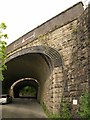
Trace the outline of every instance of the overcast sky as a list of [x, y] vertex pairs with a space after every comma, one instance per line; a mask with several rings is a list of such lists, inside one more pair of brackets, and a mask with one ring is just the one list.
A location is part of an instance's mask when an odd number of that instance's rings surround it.
[[88, 0], [0, 0], [0, 23], [4, 21], [7, 26], [7, 30], [5, 31], [8, 35], [9, 37], [7, 41], [8, 45], [9, 44], [17, 39], [34, 28], [46, 21], [63, 11], [70, 7], [78, 2], [82, 1], [85, 5], [86, 4]]

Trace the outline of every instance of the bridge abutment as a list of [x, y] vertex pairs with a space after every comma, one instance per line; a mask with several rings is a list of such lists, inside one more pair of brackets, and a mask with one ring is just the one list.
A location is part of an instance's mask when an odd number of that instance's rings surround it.
[[[90, 60], [90, 56], [89, 52], [90, 46], [90, 12], [89, 7], [85, 10], [84, 10], [81, 2], [76, 5], [65, 11], [61, 14], [46, 22], [45, 23], [26, 34], [16, 41], [7, 47], [7, 51], [8, 57], [6, 63], [8, 66], [8, 68], [5, 74], [5, 80], [3, 83], [3, 88], [7, 83], [9, 84], [10, 83], [6, 81], [12, 80], [11, 70], [12, 70], [10, 67], [16, 68], [13, 65], [13, 61], [17, 59], [18, 59], [18, 63], [16, 62], [18, 65], [17, 67], [20, 66], [19, 69], [21, 71], [21, 67], [24, 71], [24, 67], [22, 67], [25, 61], [26, 66], [25, 71], [20, 73], [26, 74], [24, 75], [31, 77], [35, 76], [34, 77], [34, 78], [41, 81], [40, 102], [44, 102], [44, 103], [49, 111], [53, 113], [60, 113], [60, 107], [62, 96], [70, 104], [71, 112], [74, 114], [77, 110], [79, 106], [79, 102], [80, 97], [83, 92], [90, 91]], [[73, 100], [77, 101], [76, 109], [74, 109]], [[31, 68], [30, 71], [33, 75], [29, 76], [29, 69], [27, 69], [26, 68], [29, 66]], [[13, 76], [14, 74], [18, 79], [21, 74], [15, 74], [13, 71]], [[33, 64], [33, 66], [30, 66], [30, 64]], [[25, 57], [22, 58], [23, 54]], [[12, 66], [9, 65], [12, 63]], [[25, 73], [26, 71], [28, 74]], [[19, 73], [18, 69], [17, 70]]]

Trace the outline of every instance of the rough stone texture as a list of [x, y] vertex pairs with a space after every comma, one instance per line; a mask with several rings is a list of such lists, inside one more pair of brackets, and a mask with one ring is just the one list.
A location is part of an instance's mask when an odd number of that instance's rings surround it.
[[[41, 102], [43, 101], [46, 105], [49, 110], [54, 113], [58, 113], [60, 110], [60, 104], [62, 96], [63, 96], [68, 100], [71, 105], [73, 111], [72, 99], [77, 99], [79, 103], [79, 98], [82, 92], [89, 91], [90, 91], [90, 51], [89, 53], [90, 47], [90, 40], [89, 42], [90, 36], [90, 12], [89, 7], [83, 12], [81, 3], [77, 3], [76, 7], [73, 7], [62, 14], [61, 14], [42, 25], [36, 29], [32, 30], [30, 33], [26, 34], [23, 36], [18, 40], [7, 47], [7, 49], [8, 57], [15, 53], [15, 52], [20, 51], [23, 49], [28, 48], [34, 46], [42, 45], [43, 46], [48, 46], [54, 48], [60, 55], [62, 59], [62, 65], [54, 67], [52, 72], [49, 77], [44, 83], [42, 87], [41, 98]], [[67, 18], [69, 22], [65, 21], [64, 20], [64, 24], [62, 24], [58, 23], [57, 22], [61, 21], [62, 21], [63, 17]], [[70, 11], [75, 11], [73, 16], [73, 12], [70, 16], [68, 16], [68, 12], [72, 12]], [[79, 11], [79, 7], [81, 11], [76, 16], [77, 11]], [[58, 19], [58, 21], [56, 22], [54, 20]], [[28, 39], [27, 36], [31, 36]], [[52, 22], [55, 25], [53, 26]], [[27, 39], [27, 42], [24, 41]], [[58, 24], [58, 25], [55, 24], [56, 23]]]
[[[79, 98], [82, 93], [86, 91], [90, 92], [90, 58], [89, 54], [90, 44], [90, 39], [89, 37], [90, 31], [89, 29], [90, 25], [89, 13], [90, 14], [89, 8], [90, 10], [89, 6], [84, 12], [78, 19], [77, 22], [76, 31], [76, 35], [74, 37], [74, 44], [72, 54], [72, 65], [71, 63], [72, 70], [70, 67], [71, 75], [73, 75], [73, 79], [74, 78], [72, 82], [69, 82], [72, 84], [69, 86], [69, 90], [68, 90], [70, 94], [70, 98], [74, 99], [75, 97], [78, 101], [79, 104]], [[71, 80], [71, 79], [72, 78], [68, 79]], [[72, 89], [73, 88], [75, 89]]]
[[[67, 100], [68, 97], [68, 99], [71, 103], [72, 109], [73, 110], [75, 106], [73, 105], [72, 104], [73, 99], [77, 99], [78, 101], [78, 105], [79, 103], [79, 99], [81, 94], [86, 91], [90, 91], [90, 58], [89, 54], [90, 44], [89, 32], [90, 30], [89, 28], [90, 24], [89, 13], [90, 15], [89, 10], [89, 8], [87, 8], [81, 16], [77, 19], [77, 23], [75, 29], [73, 26], [72, 31], [72, 39], [73, 41], [72, 50], [69, 51], [69, 52], [71, 51], [71, 54], [69, 54], [70, 60], [69, 58], [70, 62], [68, 60], [68, 56], [64, 56], [66, 57], [65, 65], [64, 63], [64, 69], [66, 73], [67, 77], [67, 81], [65, 83], [64, 87], [66, 86], [64, 93], [64, 94]], [[75, 114], [76, 109], [73, 113]], [[65, 61], [65, 58], [64, 59]]]

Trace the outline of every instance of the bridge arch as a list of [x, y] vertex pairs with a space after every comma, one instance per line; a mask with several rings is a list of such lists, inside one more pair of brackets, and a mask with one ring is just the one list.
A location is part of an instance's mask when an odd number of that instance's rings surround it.
[[54, 66], [62, 66], [62, 62], [63, 62], [62, 58], [59, 52], [54, 48], [44, 45], [37, 45], [39, 46], [34, 46], [22, 49], [16, 52], [9, 55], [8, 56], [7, 61], [6, 59], [6, 63], [14, 58], [25, 54], [32, 53], [39, 53], [40, 55], [40, 53], [45, 55], [52, 61], [50, 61], [53, 65]]
[[[13, 97], [20, 97], [20, 95], [19, 94], [22, 89], [26, 86], [33, 87], [34, 88], [36, 93], [35, 92], [35, 96], [30, 96], [36, 98], [39, 102], [39, 96], [40, 84], [36, 79], [30, 78], [23, 78], [19, 80], [18, 80], [12, 84], [12, 86], [10, 88], [9, 94]], [[27, 97], [31, 97], [29, 96], [24, 96]]]
[[48, 46], [31, 46], [33, 47], [25, 48], [12, 54], [9, 54], [7, 59], [6, 61], [7, 69], [8, 67], [7, 71], [4, 71], [4, 75], [5, 79], [3, 82], [3, 93], [9, 93], [11, 86], [16, 82], [18, 81], [16, 80], [21, 80], [23, 78], [32, 78], [36, 80], [37, 80], [40, 85], [40, 89], [42, 92], [44, 84], [47, 79], [49, 79], [50, 76], [54, 68], [54, 67], [61, 66], [62, 66], [62, 59], [59, 53], [54, 49]]

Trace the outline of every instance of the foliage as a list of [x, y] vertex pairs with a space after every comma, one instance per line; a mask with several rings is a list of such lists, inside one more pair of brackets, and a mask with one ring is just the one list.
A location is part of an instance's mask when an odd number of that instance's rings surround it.
[[49, 111], [44, 103], [42, 105], [45, 112], [49, 119], [50, 117], [51, 119], [52, 120], [64, 119], [71, 120], [72, 117], [70, 111], [68, 102], [66, 102], [63, 98], [61, 102], [60, 113], [53, 113]]
[[90, 93], [86, 93], [88, 92], [84, 93], [81, 95], [80, 102], [80, 106], [78, 110], [78, 115], [82, 118], [90, 118]]
[[32, 97], [36, 95], [36, 89], [34, 87], [30, 86], [25, 86], [25, 87], [21, 89], [20, 94], [23, 95], [27, 95], [32, 96]]
[[61, 118], [67, 118], [67, 120], [71, 119], [70, 106], [68, 102], [67, 102], [63, 97], [61, 101], [60, 114]]
[[4, 69], [5, 71], [6, 67], [5, 63], [6, 57], [5, 50], [6, 48], [6, 44], [5, 40], [7, 37], [8, 39], [7, 34], [4, 34], [2, 33], [4, 29], [5, 31], [6, 27], [5, 23], [1, 23], [0, 26], [0, 80], [2, 81], [4, 78], [2, 73]]
[[56, 118], [60, 118], [60, 115], [58, 114], [54, 114], [47, 109], [47, 107], [43, 101], [42, 103], [41, 103], [45, 113], [46, 114], [49, 119], [50, 117], [50, 120], [53, 120], [51, 119], [56, 120], [58, 119]]

